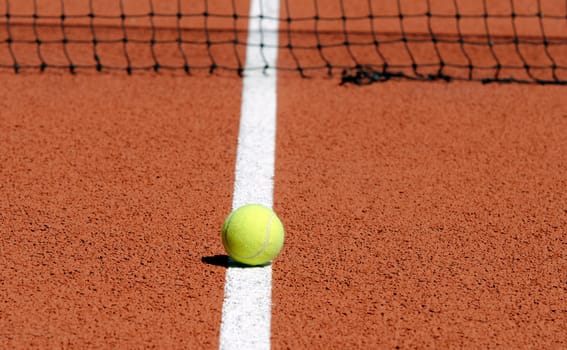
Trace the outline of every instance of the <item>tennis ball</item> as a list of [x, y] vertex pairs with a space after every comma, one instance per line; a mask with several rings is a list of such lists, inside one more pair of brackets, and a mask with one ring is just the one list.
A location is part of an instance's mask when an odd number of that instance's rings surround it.
[[281, 250], [284, 242], [284, 229], [280, 220], [272, 209], [261, 205], [254, 204], [250, 204], [241, 207], [230, 213], [223, 223], [222, 230], [222, 243], [228, 255], [238, 262], [248, 265], [264, 265], [275, 259]]

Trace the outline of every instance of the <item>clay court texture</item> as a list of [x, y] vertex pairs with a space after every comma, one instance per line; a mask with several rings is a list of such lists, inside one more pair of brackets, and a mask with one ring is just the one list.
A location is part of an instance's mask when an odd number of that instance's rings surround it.
[[[279, 21], [248, 15], [258, 3], [269, 9], [267, 1], [76, 1], [0, 1], [0, 349], [135, 349], [139, 348], [182, 349], [251, 348], [300, 349], [567, 349], [567, 98], [567, 32], [567, 4], [563, 1], [279, 1]], [[224, 219], [238, 204], [257, 199], [274, 208], [286, 228], [285, 248], [271, 265], [253, 269], [235, 265], [223, 250], [220, 231]], [[343, 45], [348, 31], [350, 40], [392, 42], [379, 47], [390, 68], [370, 85], [357, 86], [356, 72], [341, 85], [341, 67], [327, 75], [328, 63], [344, 67], [377, 62], [371, 73], [382, 72], [384, 62], [374, 46]], [[549, 45], [507, 44], [491, 46], [453, 42], [431, 44], [431, 36], [480, 38], [489, 26], [496, 40], [507, 37], [540, 38], [544, 32]], [[261, 273], [262, 305], [242, 305], [232, 296], [255, 294], [250, 290], [233, 290], [226, 286], [252, 271]], [[400, 19], [382, 18], [381, 28], [368, 35], [369, 20], [342, 20], [369, 12], [369, 4], [374, 14], [390, 14], [403, 8], [406, 40], [400, 39]], [[251, 45], [253, 21], [280, 24], [259, 40], [280, 40], [266, 45]], [[497, 17], [511, 12], [511, 3], [515, 12], [557, 15], [549, 20]], [[463, 15], [459, 21], [428, 16], [411, 21], [414, 13], [454, 14], [456, 6]], [[338, 21], [285, 20], [289, 18], [313, 18], [315, 13]], [[440, 62], [447, 64], [417, 67], [412, 62]], [[492, 23], [477, 13], [496, 14]], [[202, 16], [177, 17], [181, 10]], [[141, 14], [124, 20], [120, 13]], [[101, 12], [102, 18], [78, 16]], [[172, 39], [173, 43], [160, 45], [154, 41]], [[332, 46], [336, 36], [343, 46]], [[254, 315], [261, 307], [268, 314]], [[153, 12], [172, 16], [146, 16]], [[265, 53], [254, 59], [250, 52]]]

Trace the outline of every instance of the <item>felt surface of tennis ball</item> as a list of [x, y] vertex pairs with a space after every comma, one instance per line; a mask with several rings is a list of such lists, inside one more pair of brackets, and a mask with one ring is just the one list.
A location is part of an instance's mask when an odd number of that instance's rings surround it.
[[222, 243], [228, 255], [238, 262], [248, 265], [264, 265], [275, 259], [283, 247], [284, 239], [284, 227], [277, 215], [272, 209], [261, 205], [254, 204], [250, 204], [241, 207], [233, 211], [225, 220], [222, 229]]

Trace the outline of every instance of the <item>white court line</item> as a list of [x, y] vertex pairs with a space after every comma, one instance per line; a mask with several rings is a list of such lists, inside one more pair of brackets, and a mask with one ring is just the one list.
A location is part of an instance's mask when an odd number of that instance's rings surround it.
[[[272, 207], [273, 203], [273, 184], [275, 157], [276, 117], [276, 72], [271, 70], [265, 76], [261, 70], [250, 71], [251, 68], [257, 69], [265, 66], [275, 67], [277, 59], [279, 0], [252, 0], [251, 4], [246, 56], [245, 75], [243, 82], [243, 92], [235, 174], [235, 180], [232, 207], [235, 209], [245, 204], [254, 203]], [[219, 345], [220, 350], [239, 349], [270, 349], [271, 319], [271, 296], [272, 274], [271, 266], [246, 268], [247, 267], [228, 266], [226, 276]], [[270, 46], [261, 48], [260, 42]], [[259, 14], [269, 18], [259, 19]]]

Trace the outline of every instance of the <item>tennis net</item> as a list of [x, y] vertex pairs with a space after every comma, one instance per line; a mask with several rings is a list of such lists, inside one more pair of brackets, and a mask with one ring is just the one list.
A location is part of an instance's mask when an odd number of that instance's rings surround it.
[[[549, 84], [567, 84], [567, 0], [280, 0], [260, 0], [260, 7], [278, 4], [280, 17], [250, 12], [250, 0], [0, 0], [0, 69], [13, 71], [63, 69], [73, 72], [83, 70], [136, 72], [141, 70], [172, 71], [192, 74], [201, 71], [212, 73], [222, 71], [244, 74], [246, 45], [255, 45], [262, 49], [274, 46], [280, 51], [277, 66], [264, 65], [245, 69], [291, 71], [303, 76], [340, 74], [344, 83], [362, 84], [399, 78], [421, 80], [470, 80], [486, 82], [515, 82]], [[277, 44], [263, 42], [247, 43], [248, 23], [258, 20], [260, 33], [264, 24], [276, 22], [280, 36]]]

